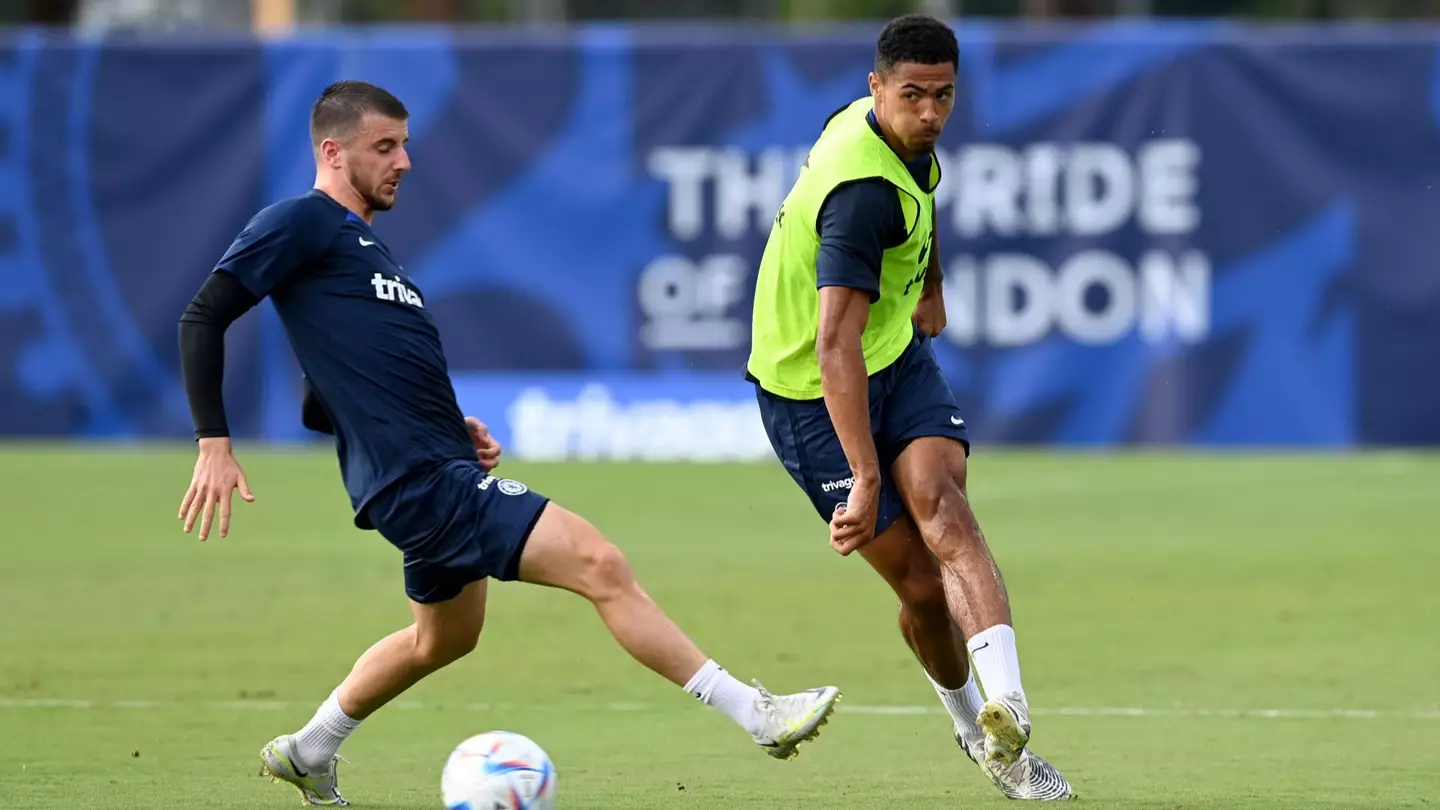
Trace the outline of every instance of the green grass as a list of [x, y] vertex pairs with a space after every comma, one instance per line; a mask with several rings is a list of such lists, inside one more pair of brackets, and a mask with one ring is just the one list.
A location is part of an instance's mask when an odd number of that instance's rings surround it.
[[[1026, 685], [1037, 711], [1034, 747], [1067, 773], [1089, 808], [1396, 808], [1440, 805], [1440, 587], [1440, 457], [1390, 454], [1327, 456], [980, 453], [972, 461], [972, 495], [1013, 597]], [[368, 721], [347, 745], [342, 787], [359, 808], [438, 808], [438, 770], [450, 747], [473, 732], [506, 727], [534, 736], [557, 760], [562, 806], [582, 808], [942, 808], [1008, 805], [955, 749], [942, 714], [865, 714], [861, 706], [940, 706], [894, 628], [895, 601], [864, 564], [829, 552], [823, 526], [778, 466], [508, 465], [502, 469], [592, 519], [627, 551], [645, 587], [704, 648], [736, 673], [784, 691], [835, 682], [847, 698], [823, 736], [791, 764], [770, 761], [725, 719], [627, 660], [583, 601], [562, 593], [518, 585], [496, 585], [481, 649]], [[330, 453], [240, 451], [259, 501], [238, 507], [231, 538], [202, 544], [182, 534], [173, 514], [191, 472], [190, 449], [0, 445], [0, 808], [255, 808], [295, 806], [296, 793], [256, 777], [258, 748], [275, 734], [298, 728], [369, 643], [408, 621], [397, 553], [375, 534], [355, 531]], [[1380, 710], [1377, 717], [1214, 716], [1199, 710]], [[1057, 709], [1110, 707], [1172, 710], [1144, 716], [1066, 716]], [[45, 700], [94, 701], [88, 708], [43, 705]]]

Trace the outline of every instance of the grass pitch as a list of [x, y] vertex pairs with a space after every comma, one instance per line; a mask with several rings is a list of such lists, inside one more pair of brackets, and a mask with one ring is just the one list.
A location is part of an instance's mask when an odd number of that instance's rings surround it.
[[[1440, 458], [1377, 453], [1334, 456], [980, 453], [972, 459], [972, 497], [1012, 594], [1026, 686], [1036, 709], [1034, 747], [1067, 774], [1088, 808], [1396, 808], [1440, 805]], [[503, 727], [535, 737], [555, 758], [564, 808], [942, 808], [1009, 805], [956, 749], [938, 702], [894, 628], [895, 600], [863, 563], [828, 551], [823, 526], [779, 466], [502, 465], [501, 469], [591, 519], [626, 550], [645, 587], [706, 650], [742, 678], [758, 677], [776, 692], [835, 682], [847, 696], [834, 720], [794, 763], [772, 762], [724, 718], [631, 663], [585, 603], [567, 594], [521, 585], [493, 586], [487, 629], [476, 654], [423, 684], [365, 724], [345, 748], [341, 788], [358, 808], [439, 808], [439, 769], [452, 745], [474, 732]], [[237, 503], [231, 538], [202, 544], [182, 533], [174, 515], [192, 468], [191, 448], [0, 446], [0, 809], [295, 807], [299, 794], [256, 777], [259, 748], [273, 736], [300, 726], [368, 644], [408, 621], [398, 554], [376, 535], [353, 529], [332, 453], [239, 448], [258, 503]]]

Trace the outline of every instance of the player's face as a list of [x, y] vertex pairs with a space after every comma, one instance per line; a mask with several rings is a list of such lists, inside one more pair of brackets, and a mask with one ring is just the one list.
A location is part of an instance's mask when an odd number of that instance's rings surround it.
[[885, 76], [870, 73], [870, 84], [877, 117], [902, 145], [904, 149], [917, 155], [932, 152], [953, 109], [956, 71], [953, 63], [930, 65], [902, 61], [894, 66]]
[[367, 113], [354, 137], [344, 151], [345, 168], [349, 182], [373, 211], [386, 211], [394, 206], [401, 177], [411, 169], [406, 146], [409, 139], [407, 121], [387, 117], [373, 113]]

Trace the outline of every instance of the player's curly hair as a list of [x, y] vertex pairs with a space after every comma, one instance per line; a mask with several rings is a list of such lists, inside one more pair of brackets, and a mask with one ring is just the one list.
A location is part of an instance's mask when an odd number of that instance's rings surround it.
[[920, 14], [909, 14], [895, 19], [887, 24], [878, 39], [875, 62], [875, 69], [878, 74], [885, 75], [897, 64], [907, 62], [929, 65], [948, 63], [958, 66], [958, 43], [952, 28], [932, 16]]
[[326, 137], [344, 141], [358, 128], [365, 113], [372, 112], [392, 119], [405, 120], [409, 117], [407, 109], [397, 97], [382, 88], [362, 81], [342, 80], [327, 86], [312, 107], [310, 124], [312, 141], [317, 147]]

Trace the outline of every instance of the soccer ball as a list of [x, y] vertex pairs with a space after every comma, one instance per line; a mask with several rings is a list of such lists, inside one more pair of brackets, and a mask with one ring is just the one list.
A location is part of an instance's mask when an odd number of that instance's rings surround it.
[[529, 738], [513, 732], [492, 731], [465, 739], [449, 756], [442, 773], [442, 793], [447, 810], [552, 810], [556, 801], [556, 773], [550, 758], [542, 748]]

